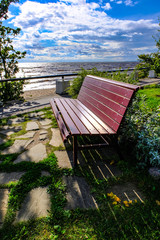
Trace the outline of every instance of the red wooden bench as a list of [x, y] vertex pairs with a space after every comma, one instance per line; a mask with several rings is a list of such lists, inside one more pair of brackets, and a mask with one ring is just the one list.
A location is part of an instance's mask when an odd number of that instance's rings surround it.
[[[127, 108], [134, 94], [134, 92], [138, 90], [138, 86], [125, 83], [102, 78], [94, 76], [89, 75], [85, 77], [77, 99], [61, 98], [52, 98], [50, 102], [51, 105], [60, 130], [63, 141], [67, 140], [71, 135], [73, 138], [73, 156], [74, 166], [78, 165], [77, 164], [77, 153], [78, 149], [89, 148], [103, 147], [111, 143], [117, 144], [117, 135], [120, 125], [125, 114]], [[97, 144], [78, 146], [77, 141], [77, 136], [81, 135], [99, 135], [104, 139], [104, 144]]]

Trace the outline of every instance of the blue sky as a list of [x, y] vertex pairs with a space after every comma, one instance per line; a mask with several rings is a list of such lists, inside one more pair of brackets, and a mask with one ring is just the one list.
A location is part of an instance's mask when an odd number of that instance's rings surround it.
[[41, 0], [37, 1], [27, 0], [20, 0], [19, 3], [12, 4], [9, 9], [9, 19], [4, 23], [14, 27], [21, 27], [21, 33], [14, 41], [15, 48], [22, 51], [27, 51], [26, 59], [22, 61], [31, 62], [50, 62], [98, 61], [136, 61], [139, 54], [155, 52], [157, 49], [153, 37], [158, 34], [157, 30], [160, 16], [160, 0], [72, 0], [57, 0], [53, 1]]

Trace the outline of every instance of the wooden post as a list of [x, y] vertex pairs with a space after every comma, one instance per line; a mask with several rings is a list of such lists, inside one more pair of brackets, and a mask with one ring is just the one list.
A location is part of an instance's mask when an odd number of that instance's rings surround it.
[[77, 140], [77, 136], [73, 136], [73, 163], [75, 168], [77, 165], [77, 153], [78, 149]]

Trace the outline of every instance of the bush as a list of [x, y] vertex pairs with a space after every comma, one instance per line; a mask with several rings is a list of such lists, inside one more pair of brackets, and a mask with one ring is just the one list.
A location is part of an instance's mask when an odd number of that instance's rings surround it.
[[23, 86], [24, 82], [22, 79], [21, 81], [15, 82], [16, 81], [12, 82], [6, 82], [0, 83], [0, 99], [2, 99], [5, 103], [5, 101], [14, 100], [20, 99], [20, 96], [23, 92]]
[[159, 142], [160, 140], [160, 112], [158, 109], [152, 110], [146, 106], [145, 100], [145, 96], [141, 95], [138, 92], [132, 104], [132, 107], [129, 108], [125, 118], [124, 124], [121, 129], [121, 144], [125, 145], [125, 149], [126, 149], [134, 156], [138, 166], [143, 168], [149, 166], [160, 166], [160, 146]]
[[[156, 53], [146, 54], [142, 54], [138, 56], [140, 60], [140, 62], [136, 67], [136, 69], [140, 70], [139, 73], [139, 78], [144, 78], [148, 76], [149, 72], [149, 70], [155, 70], [155, 71], [158, 75], [160, 72], [160, 53], [158, 52]], [[145, 69], [142, 69], [143, 68]]]
[[135, 77], [136, 71], [133, 71], [128, 77], [127, 70], [123, 72], [119, 71], [115, 72], [112, 74], [111, 73], [98, 71], [97, 68], [93, 68], [92, 70], [86, 70], [82, 68], [81, 72], [77, 75], [79, 76], [77, 77], [72, 81], [70, 86], [67, 91], [72, 98], [77, 98], [79, 92], [85, 77], [88, 75], [92, 75], [106, 78], [110, 79], [124, 82], [133, 84], [138, 82], [138, 78]]

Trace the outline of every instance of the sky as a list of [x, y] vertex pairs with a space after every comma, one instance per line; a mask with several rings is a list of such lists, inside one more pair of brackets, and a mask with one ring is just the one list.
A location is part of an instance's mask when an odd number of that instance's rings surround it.
[[51, 1], [43, 0], [21, 0], [17, 3], [11, 4], [9, 10], [9, 18], [3, 23], [12, 27], [21, 27], [21, 32], [14, 41], [14, 47], [21, 51], [26, 51], [27, 55], [23, 61], [30, 62], [86, 62], [90, 61], [95, 62], [108, 62], [131, 61], [137, 61], [138, 55], [151, 53], [157, 51], [156, 44], [153, 36], [158, 36], [159, 23], [160, 13], [160, 0], [72, 0], [55, 0]]

